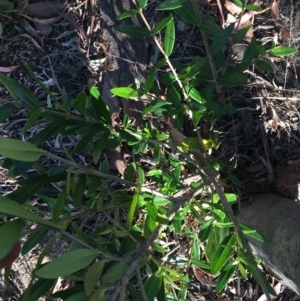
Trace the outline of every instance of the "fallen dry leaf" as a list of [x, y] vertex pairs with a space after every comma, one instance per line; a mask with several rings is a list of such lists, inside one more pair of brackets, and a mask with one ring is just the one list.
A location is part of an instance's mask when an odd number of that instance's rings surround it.
[[227, 0], [225, 1], [225, 5], [226, 9], [230, 12], [230, 14], [234, 15], [238, 15], [242, 12], [242, 8], [239, 7], [232, 2]]
[[210, 273], [207, 272], [199, 268], [194, 265], [192, 265], [192, 268], [195, 276], [198, 281], [205, 285], [214, 286], [215, 286], [215, 282], [213, 278]]
[[271, 15], [273, 19], [277, 20], [281, 18], [280, 17], [279, 8], [277, 3], [276, 0], [273, 0], [270, 6]]
[[0, 72], [6, 73], [10, 73], [10, 72], [14, 71], [19, 68], [19, 65], [16, 65], [7, 67], [0, 66]]

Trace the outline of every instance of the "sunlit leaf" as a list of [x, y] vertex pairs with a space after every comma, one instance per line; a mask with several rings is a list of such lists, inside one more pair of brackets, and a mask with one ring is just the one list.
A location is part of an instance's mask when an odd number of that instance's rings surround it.
[[143, 9], [147, 6], [148, 0], [139, 0], [138, 3], [140, 9]]
[[164, 51], [167, 56], [169, 56], [172, 54], [174, 46], [175, 40], [175, 23], [173, 17], [167, 25], [166, 24], [166, 29], [164, 39]]
[[240, 226], [242, 229], [244, 234], [262, 243], [263, 243], [267, 242], [267, 238], [262, 234], [256, 230], [249, 226], [245, 224], [241, 223], [240, 222]]
[[218, 274], [221, 269], [226, 263], [230, 257], [234, 249], [236, 240], [235, 238], [235, 234], [231, 234], [224, 238], [220, 245], [218, 245], [211, 260], [211, 273], [214, 275]]
[[286, 46], [278, 46], [273, 48], [266, 52], [270, 55], [277, 57], [283, 57], [292, 55], [297, 53], [299, 51], [295, 48]]
[[152, 31], [152, 34], [155, 34], [161, 31], [163, 28], [167, 26], [167, 25], [173, 18], [174, 17], [170, 16], [168, 17], [167, 17], [159, 21], [155, 26]]
[[131, 87], [119, 87], [115, 88], [112, 88], [111, 90], [112, 94], [113, 94], [120, 97], [127, 99], [135, 99], [141, 96], [141, 93], [137, 90]]
[[218, 280], [216, 284], [216, 289], [217, 293], [220, 293], [225, 287], [229, 281], [235, 271], [237, 267], [237, 265], [232, 263], [229, 263], [222, 271], [218, 278]]
[[136, 208], [138, 203], [139, 197], [139, 193], [138, 188], [134, 195], [131, 202], [129, 211], [127, 215], [126, 222], [127, 229], [130, 230], [130, 229], [132, 225], [133, 218], [136, 211]]

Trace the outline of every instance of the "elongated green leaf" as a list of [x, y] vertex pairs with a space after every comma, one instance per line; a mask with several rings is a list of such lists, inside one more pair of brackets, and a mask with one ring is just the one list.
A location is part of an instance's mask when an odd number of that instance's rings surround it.
[[128, 11], [126, 11], [124, 12], [119, 15], [118, 15], [117, 19], [120, 20], [128, 18], [133, 16], [137, 14], [140, 11], [137, 9], [132, 9]]
[[[199, 24], [199, 20], [192, 5], [192, 1], [188, 0], [183, 6], [175, 10], [175, 13], [179, 15], [186, 23], [196, 26]], [[183, 1], [185, 0], [181, 0]]]
[[172, 18], [168, 23], [166, 26], [166, 30], [164, 38], [164, 51], [167, 56], [169, 56], [172, 54], [174, 46], [175, 40], [175, 25], [174, 18]]
[[240, 223], [240, 227], [242, 228], [244, 234], [262, 243], [267, 242], [267, 238], [262, 234], [258, 232], [258, 231], [247, 225], [242, 223]]
[[25, 162], [33, 162], [38, 160], [45, 152], [29, 142], [7, 138], [0, 137], [0, 154], [8, 158]]
[[202, 104], [206, 102], [206, 101], [201, 94], [196, 88], [192, 87], [186, 87], [186, 91], [189, 96], [193, 99]]
[[2, 74], [0, 74], [0, 81], [5, 87], [9, 92], [13, 98], [17, 101], [21, 102], [22, 104], [27, 106], [28, 108], [33, 109], [39, 106], [39, 105], [38, 101], [36, 97], [32, 92], [28, 90], [22, 85], [16, 81], [10, 78], [9, 78]]
[[56, 281], [57, 280], [52, 280], [46, 279], [48, 280], [42, 279], [37, 279], [39, 280], [35, 281], [33, 285], [29, 284], [31, 285], [26, 289], [24, 294], [22, 295], [25, 296], [26, 296], [26, 301], [34, 301], [41, 300], [40, 297], [45, 296], [48, 291], [53, 287]]
[[18, 240], [19, 240], [21, 231], [24, 224], [23, 220], [18, 219], [14, 220], [6, 223], [1, 226], [0, 227], [0, 259], [4, 258], [9, 252]]
[[221, 35], [223, 31], [223, 29], [218, 25], [216, 23], [214, 20], [214, 19], [207, 18], [203, 20], [201, 20], [201, 22], [199, 24], [200, 29], [205, 33], [209, 35], [215, 36], [217, 35]]
[[21, 254], [24, 255], [26, 254], [38, 244], [41, 242], [41, 241], [46, 235], [48, 231], [48, 229], [42, 229], [40, 230], [39, 230], [30, 234], [28, 238], [24, 244], [21, 251]]
[[135, 25], [117, 25], [119, 26], [115, 26], [115, 28], [116, 30], [129, 35], [131, 36], [143, 38], [144, 37], [150, 37], [151, 35], [149, 31], [146, 28], [137, 26]]
[[224, 269], [221, 273], [216, 284], [216, 289], [217, 293], [220, 293], [222, 291], [229, 281], [231, 277], [235, 271], [237, 267], [237, 265], [232, 263], [229, 263]]
[[95, 288], [99, 280], [105, 265], [106, 261], [107, 260], [101, 260], [91, 265], [93, 266], [90, 266], [85, 275], [84, 280], [84, 288], [87, 296], [90, 296]]
[[137, 190], [133, 197], [130, 205], [130, 209], [127, 215], [126, 222], [127, 229], [130, 230], [132, 225], [132, 222], [137, 205], [139, 197], [139, 193]]
[[16, 109], [14, 105], [10, 103], [6, 104], [0, 105], [0, 122], [4, 122], [15, 110]]
[[221, 244], [217, 247], [213, 256], [211, 259], [211, 273], [214, 275], [218, 274], [221, 269], [226, 263], [230, 257], [234, 249], [236, 240], [235, 238], [235, 234], [231, 234], [224, 238], [224, 239]]
[[0, 212], [6, 214], [21, 218], [27, 220], [31, 221], [53, 228], [60, 228], [59, 226], [48, 221], [38, 216], [37, 216], [24, 208], [23, 206], [16, 202], [6, 197], [2, 196], [0, 196]]
[[105, 272], [101, 278], [102, 282], [105, 284], [106, 284], [112, 283], [119, 279], [121, 279], [127, 270], [128, 266], [128, 263], [124, 262], [119, 262], [109, 267], [106, 272]]
[[148, 0], [140, 0], [138, 1], [139, 7], [140, 9], [144, 9], [146, 6], [148, 2]]
[[147, 296], [148, 301], [149, 300], [155, 300], [162, 284], [163, 279], [161, 275], [157, 273], [153, 275], [146, 281], [144, 288]]
[[39, 145], [45, 141], [50, 137], [54, 135], [59, 132], [59, 130], [66, 127], [67, 121], [66, 119], [62, 118], [57, 118], [57, 119], [47, 125], [47, 127], [39, 132], [35, 136], [34, 135], [30, 141], [35, 144], [38, 145]]
[[277, 57], [283, 57], [287, 56], [292, 55], [298, 52], [298, 50], [296, 48], [284, 46], [278, 46], [273, 48], [266, 52], [270, 55]]
[[183, 7], [184, 3], [188, 1], [189, 0], [167, 0], [159, 4], [156, 8], [156, 10], [171, 10], [176, 9], [182, 7]]
[[117, 96], [127, 99], [135, 99], [142, 95], [141, 94], [138, 90], [134, 89], [131, 87], [116, 87], [118, 88], [113, 88], [111, 89], [111, 93]]
[[110, 125], [111, 125], [111, 115], [107, 105], [102, 98], [98, 90], [95, 86], [94, 86], [90, 88], [90, 93], [92, 97], [91, 102], [96, 116], [100, 121], [104, 121], [105, 124]]
[[59, 258], [51, 262], [46, 264], [42, 267], [36, 271], [36, 275], [41, 278], [50, 279], [67, 276], [80, 270], [86, 267], [97, 257], [98, 253], [95, 251], [88, 249], [78, 249], [62, 256]]
[[159, 32], [172, 20], [172, 16], [168, 16], [170, 17], [167, 17], [160, 21], [156, 24], [152, 31], [152, 34], [155, 34]]

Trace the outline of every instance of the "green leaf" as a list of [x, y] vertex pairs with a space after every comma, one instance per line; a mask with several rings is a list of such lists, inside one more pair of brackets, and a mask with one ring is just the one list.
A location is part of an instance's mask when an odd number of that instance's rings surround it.
[[237, 6], [241, 8], [245, 7], [244, 6], [244, 5], [243, 1], [239, 0], [232, 0], [233, 3]]
[[30, 109], [34, 109], [39, 106], [39, 104], [38, 100], [34, 94], [30, 91], [28, 90], [22, 85], [13, 79], [7, 77], [1, 74], [0, 75], [0, 83], [2, 83], [11, 95], [16, 101], [19, 101]]
[[64, 187], [58, 196], [55, 201], [55, 203], [54, 207], [52, 211], [52, 221], [53, 223], [57, 223], [63, 211], [65, 205], [66, 199], [66, 187]]
[[126, 11], [124, 12], [119, 15], [118, 14], [117, 20], [121, 20], [124, 19], [129, 18], [137, 14], [140, 11], [137, 9], [132, 9], [128, 11]]
[[114, 282], [122, 278], [123, 274], [124, 275], [128, 268], [128, 263], [124, 262], [119, 262], [115, 264], [110, 266], [106, 269], [106, 271], [101, 278], [101, 280], [103, 283], [104, 284], [109, 284]]
[[106, 104], [102, 98], [98, 90], [95, 86], [92, 86], [90, 89], [90, 95], [92, 96], [91, 100], [92, 108], [93, 106], [93, 111], [98, 119], [103, 122], [107, 125], [111, 125], [111, 115], [109, 110]]
[[299, 51], [295, 48], [286, 46], [278, 46], [273, 48], [268, 51], [267, 50], [267, 54], [271, 55], [272, 56], [279, 57], [283, 57], [287, 56], [292, 55], [298, 52]]
[[84, 118], [86, 118], [86, 114], [89, 102], [87, 96], [85, 92], [80, 92], [76, 97], [74, 101], [73, 102], [73, 107], [79, 111]]
[[14, 3], [10, 1], [6, 0], [1, 0], [0, 7], [0, 11], [3, 12], [7, 12], [13, 9], [14, 7]]
[[145, 183], [145, 175], [144, 170], [140, 167], [138, 167], [138, 182], [141, 186], [142, 185]]
[[[187, 2], [181, 7], [175, 10], [175, 13], [179, 15], [185, 22], [191, 25], [198, 26], [199, 24], [199, 20], [195, 12], [191, 2], [190, 0], [184, 2]], [[185, 0], [181, 0], [183, 1]]]
[[118, 88], [113, 88], [111, 89], [111, 93], [117, 96], [127, 99], [136, 99], [141, 96], [141, 94], [138, 90], [134, 89], [131, 87], [116, 87]]
[[205, 33], [212, 36], [221, 35], [223, 31], [223, 29], [219, 26], [216, 23], [214, 19], [208, 18], [203, 19], [205, 20], [201, 20], [201, 21], [199, 24], [199, 28]]
[[34, 136], [32, 137], [30, 141], [35, 144], [38, 145], [42, 143], [50, 137], [54, 135], [59, 132], [60, 129], [65, 128], [67, 121], [66, 119], [62, 118], [57, 118], [57, 119], [47, 125], [47, 127]]
[[256, 61], [255, 60], [255, 64], [256, 66], [264, 71], [272, 73], [274, 72], [274, 64], [268, 60], [264, 59], [260, 59]]
[[171, 16], [167, 17], [158, 22], [155, 26], [151, 32], [153, 34], [155, 34], [161, 31], [173, 18], [174, 17]]
[[85, 273], [84, 282], [84, 287], [86, 295], [89, 296], [92, 294], [94, 289], [99, 281], [101, 275], [103, 271], [105, 264], [108, 261], [104, 260], [100, 260], [89, 267], [86, 274]]
[[253, 4], [249, 4], [247, 5], [246, 5], [245, 9], [249, 11], [253, 11], [260, 12], [263, 10], [261, 6]]
[[132, 225], [133, 218], [135, 213], [138, 202], [139, 197], [139, 193], [140, 192], [136, 191], [133, 197], [130, 205], [130, 209], [127, 215], [126, 222], [127, 229], [130, 230]]
[[185, 89], [188, 95], [189, 96], [193, 99], [202, 104], [206, 102], [206, 101], [202, 96], [200, 92], [195, 88], [193, 87], [187, 87], [189, 86], [185, 87]]
[[15, 140], [13, 139], [0, 137], [0, 154], [8, 158], [25, 162], [32, 162], [37, 161], [40, 157], [46, 153], [46, 152], [40, 149], [34, 145], [28, 142], [19, 140]]
[[163, 278], [161, 274], [157, 272], [149, 278], [146, 282], [144, 287], [147, 298], [147, 300], [155, 300], [162, 284]]
[[156, 10], [171, 10], [183, 7], [185, 2], [187, 2], [187, 0], [167, 0], [159, 4], [156, 8]]
[[15, 244], [19, 239], [21, 234], [21, 231], [24, 225], [23, 221], [19, 219], [15, 219], [15, 220], [10, 221], [0, 226], [0, 259], [4, 258], [11, 250]]
[[217, 79], [218, 83], [222, 86], [226, 88], [231, 88], [247, 84], [247, 80], [248, 80], [247, 76], [242, 72], [240, 72], [228, 70], [224, 75], [220, 75]]
[[16, 109], [15, 106], [9, 103], [8, 104], [4, 104], [0, 106], [0, 122], [4, 122], [15, 110]]
[[141, 38], [146, 37], [150, 37], [151, 35], [151, 34], [146, 28], [137, 26], [135, 25], [118, 25], [114, 27], [116, 30], [129, 35], [132, 36]]
[[42, 267], [36, 271], [36, 276], [47, 279], [52, 279], [60, 277], [64, 277], [76, 272], [84, 268], [90, 264], [97, 256], [98, 252], [88, 249], [79, 249], [74, 251], [73, 251], [62, 256], [46, 264]]
[[86, 186], [86, 175], [84, 174], [80, 174], [82, 175], [79, 175], [73, 188], [72, 194], [73, 198], [74, 205], [79, 207], [82, 203], [84, 199], [84, 194]]
[[229, 26], [224, 29], [223, 29], [221, 33], [214, 36], [213, 40], [209, 48], [212, 55], [213, 56], [214, 56], [221, 51], [222, 48], [228, 41], [229, 40], [234, 28], [235, 24], [233, 23], [232, 22]]
[[138, 3], [139, 7], [141, 10], [145, 8], [147, 6], [148, 0], [139, 0]]
[[262, 234], [258, 232], [258, 231], [251, 227], [245, 224], [241, 223], [239, 223], [241, 228], [242, 228], [243, 233], [248, 236], [262, 243], [263, 243], [267, 242], [267, 238]]
[[221, 243], [217, 248], [214, 253], [213, 257], [211, 259], [211, 273], [214, 275], [218, 274], [221, 269], [226, 263], [230, 257], [234, 249], [236, 241], [235, 234], [231, 234], [227, 236], [226, 236]]
[[164, 37], [164, 51], [167, 56], [169, 56], [172, 54], [174, 46], [175, 40], [175, 24], [174, 19], [173, 17], [167, 25], [166, 24], [166, 29]]
[[24, 219], [38, 223], [52, 228], [57, 228], [57, 229], [61, 228], [59, 226], [48, 221], [38, 216], [37, 216], [31, 212], [26, 210], [23, 206], [16, 202], [6, 197], [0, 195], [0, 212], [6, 214]]
[[23, 246], [21, 252], [22, 255], [24, 255], [28, 253], [31, 250], [38, 244], [41, 242], [41, 241], [46, 235], [48, 231], [48, 229], [40, 229], [30, 234]]
[[237, 267], [237, 265], [232, 263], [229, 263], [222, 271], [218, 278], [218, 280], [216, 284], [216, 292], [219, 293], [222, 291], [229, 281], [231, 277], [234, 273]]
[[52, 280], [46, 279], [48, 280], [42, 279], [38, 279], [37, 282], [36, 280], [32, 286], [32, 283], [29, 285], [23, 294], [20, 300], [33, 301], [35, 301], [43, 299], [43, 296], [47, 295], [47, 294], [55, 284], [57, 280]]
[[200, 242], [199, 241], [198, 237], [196, 237], [193, 239], [192, 248], [192, 258], [198, 260], [200, 260], [201, 256]]

